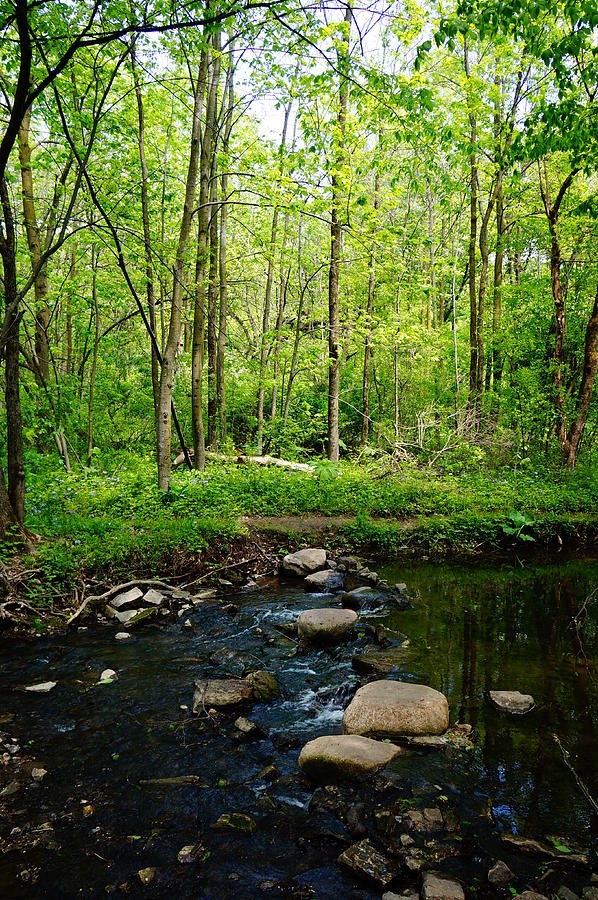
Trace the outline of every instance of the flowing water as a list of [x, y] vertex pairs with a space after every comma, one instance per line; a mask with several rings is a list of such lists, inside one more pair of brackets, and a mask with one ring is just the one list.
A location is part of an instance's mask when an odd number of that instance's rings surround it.
[[[334, 598], [308, 594], [297, 586], [271, 584], [256, 592], [232, 597], [240, 612], [233, 616], [213, 604], [197, 607], [190, 616], [193, 627], [138, 625], [129, 641], [114, 641], [114, 627], [100, 626], [66, 636], [0, 644], [0, 729], [17, 740], [21, 753], [49, 772], [40, 785], [23, 775], [20, 790], [0, 800], [0, 897], [99, 897], [125, 889], [134, 895], [219, 898], [280, 896], [379, 897], [382, 892], [361, 884], [338, 868], [335, 858], [350, 842], [341, 819], [312, 801], [314, 787], [298, 773], [297, 759], [302, 744], [318, 735], [340, 732], [343, 709], [363, 679], [354, 672], [350, 658], [373, 639], [362, 632], [342, 648], [297, 653], [296, 644], [275, 629], [309, 607], [339, 604]], [[438, 866], [484, 895], [487, 868], [498, 855], [518, 865], [522, 887], [538, 863], [506, 857], [500, 846], [501, 831], [536, 837], [553, 834], [592, 850], [598, 835], [598, 823], [554, 740], [555, 733], [591, 794], [598, 797], [598, 600], [583, 603], [598, 584], [598, 561], [580, 560], [547, 565], [537, 563], [464, 566], [404, 562], [378, 567], [389, 581], [406, 581], [414, 607], [407, 611], [375, 606], [362, 612], [362, 622], [383, 625], [408, 637], [392, 677], [426, 683], [448, 695], [452, 720], [474, 725], [474, 749], [458, 753], [410, 751], [391, 765], [394, 786], [381, 786], [379, 777], [351, 788], [348, 796], [365, 803], [367, 828], [376, 835], [370, 810], [400, 796], [408, 805], [451, 807], [461, 820], [461, 849]], [[245, 711], [265, 732], [264, 740], [239, 742], [233, 723], [239, 712], [212, 720], [190, 716], [194, 678], [234, 674], [265, 667], [279, 678], [281, 699]], [[490, 706], [485, 693], [492, 689], [518, 689], [535, 697], [537, 707], [525, 717], [507, 717]], [[258, 826], [253, 833], [213, 828], [221, 813], [247, 812]], [[181, 847], [201, 843], [203, 862], [188, 865], [176, 861]], [[199, 784], [143, 785], [142, 780], [199, 775]], [[23, 692], [23, 686], [49, 680], [59, 683], [49, 695]], [[159, 870], [151, 884], [142, 885], [134, 873], [151, 865]], [[112, 684], [97, 685], [101, 671], [113, 667], [120, 677]], [[396, 882], [399, 890], [416, 882], [406, 876]]]

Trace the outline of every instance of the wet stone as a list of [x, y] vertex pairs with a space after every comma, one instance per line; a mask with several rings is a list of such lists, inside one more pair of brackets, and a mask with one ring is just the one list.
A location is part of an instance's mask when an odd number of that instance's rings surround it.
[[405, 735], [442, 734], [447, 730], [449, 723], [448, 703], [444, 695], [424, 685], [393, 681], [375, 681], [359, 689], [343, 714], [343, 732], [355, 734], [378, 734], [389, 737]]
[[154, 867], [146, 867], [146, 868], [139, 870], [137, 874], [142, 884], [145, 885], [150, 884], [155, 878], [158, 870]]
[[205, 711], [212, 707], [227, 707], [251, 700], [253, 696], [253, 690], [250, 684], [245, 679], [215, 679], [211, 680], [196, 680], [194, 699], [193, 713], [197, 714]]
[[375, 884], [381, 888], [389, 884], [397, 875], [395, 864], [373, 846], [367, 838], [351, 846], [340, 855], [337, 860], [339, 865], [353, 874]]
[[130, 639], [131, 635], [127, 632], [117, 632], [115, 636], [115, 640], [120, 641]]
[[56, 682], [49, 681], [31, 685], [24, 687], [25, 691], [37, 693], [46, 693], [50, 691], [56, 687]]
[[547, 900], [547, 897], [544, 895], [531, 890], [527, 890], [519, 894], [514, 897], [514, 900]]
[[579, 896], [571, 890], [565, 885], [561, 884], [556, 893], [558, 894], [559, 900], [580, 900]]
[[510, 869], [504, 862], [499, 860], [488, 872], [488, 880], [490, 884], [496, 887], [507, 887], [515, 877], [513, 873]]
[[339, 609], [313, 609], [303, 612], [298, 618], [298, 635], [300, 639], [311, 643], [332, 644], [340, 642], [348, 637], [357, 620], [357, 615], [354, 611]]
[[178, 862], [184, 864], [201, 863], [206, 857], [206, 848], [201, 844], [196, 844], [192, 845], [186, 845], [178, 852], [177, 856]]
[[112, 669], [106, 669], [101, 673], [99, 683], [109, 683], [114, 681], [118, 679], [117, 673]]
[[372, 740], [366, 737], [351, 735], [334, 735], [319, 737], [304, 745], [299, 758], [299, 765], [306, 774], [317, 781], [334, 781], [343, 776], [360, 777], [376, 771], [386, 765], [403, 751], [393, 744]]
[[32, 779], [36, 782], [41, 782], [45, 777], [48, 773], [44, 768], [38, 768], [36, 767], [31, 770], [31, 775]]
[[236, 812], [222, 814], [213, 826], [216, 829], [229, 829], [251, 834], [256, 831], [256, 822], [252, 817], [244, 813]]
[[312, 574], [306, 577], [304, 581], [305, 586], [308, 591], [325, 593], [328, 592], [334, 592], [342, 589], [344, 582], [344, 575], [336, 571], [323, 570]]
[[275, 677], [270, 673], [264, 670], [257, 670], [249, 674], [245, 680], [250, 686], [252, 690], [254, 698], [259, 702], [268, 702], [278, 698], [280, 694], [280, 690]]
[[112, 608], [107, 606], [106, 611], [108, 617], [114, 619], [122, 625], [132, 626], [143, 620], [151, 618], [158, 612], [157, 608], [135, 609], [126, 610], [122, 612], [110, 609]]
[[466, 900], [462, 886], [458, 882], [440, 877], [430, 873], [426, 873], [423, 877], [421, 894], [422, 900]]
[[283, 558], [282, 568], [285, 573], [303, 577], [325, 568], [327, 556], [326, 550], [318, 548], [307, 548], [292, 554], [288, 554]]
[[409, 810], [403, 814], [402, 821], [409, 832], [438, 832], [444, 829], [444, 821], [440, 809], [436, 808], [426, 808], [422, 810]]
[[535, 703], [534, 698], [528, 694], [523, 694], [518, 691], [490, 691], [489, 694], [492, 703], [501, 711], [516, 715], [522, 715], [527, 713], [534, 707]]

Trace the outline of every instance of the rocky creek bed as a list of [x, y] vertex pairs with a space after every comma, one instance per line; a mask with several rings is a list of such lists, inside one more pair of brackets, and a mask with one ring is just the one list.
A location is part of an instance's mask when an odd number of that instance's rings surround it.
[[[111, 606], [121, 615], [59, 637], [0, 644], [0, 896], [10, 898], [123, 895], [198, 897], [421, 897], [425, 900], [460, 900], [465, 895], [504, 897], [527, 892], [569, 900], [598, 898], [597, 821], [590, 800], [598, 795], [598, 613], [589, 596], [598, 582], [598, 562], [587, 560], [550, 565], [434, 566], [423, 562], [377, 567], [381, 577], [346, 584], [349, 564], [323, 571], [316, 563], [309, 582], [270, 579], [243, 591], [176, 596], [152, 587]], [[444, 717], [433, 733], [375, 742], [372, 766], [370, 737], [347, 736], [353, 778], [336, 777], [335, 761], [324, 770], [299, 764], [301, 750], [318, 738], [341, 735], [344, 713], [359, 689], [380, 679], [427, 686], [447, 697], [451, 728], [444, 734]], [[507, 698], [516, 711], [504, 711], [500, 690], [516, 690], [534, 699]], [[122, 614], [139, 607], [155, 611], [137, 618]], [[238, 691], [228, 706], [216, 690]], [[355, 588], [348, 596], [313, 590]], [[333, 640], [322, 640], [322, 629], [337, 629]], [[324, 609], [339, 610], [337, 617], [312, 612]], [[338, 754], [338, 738], [326, 750]]]

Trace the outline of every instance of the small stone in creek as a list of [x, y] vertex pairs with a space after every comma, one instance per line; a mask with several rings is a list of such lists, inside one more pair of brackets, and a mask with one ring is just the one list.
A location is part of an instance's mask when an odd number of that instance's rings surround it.
[[114, 639], [120, 641], [129, 639], [131, 637], [130, 633], [126, 632], [117, 632]]
[[56, 682], [49, 681], [30, 685], [25, 687], [25, 690], [29, 692], [45, 693], [50, 691], [56, 686]]
[[114, 670], [110, 669], [105, 669], [101, 674], [100, 679], [100, 683], [105, 682], [109, 682], [114, 681], [118, 679], [118, 675]]
[[48, 773], [44, 768], [32, 768], [31, 775], [32, 779], [36, 782], [41, 782]]
[[142, 884], [146, 885], [151, 883], [154, 879], [158, 870], [154, 867], [146, 867], [146, 868], [139, 870], [137, 874]]

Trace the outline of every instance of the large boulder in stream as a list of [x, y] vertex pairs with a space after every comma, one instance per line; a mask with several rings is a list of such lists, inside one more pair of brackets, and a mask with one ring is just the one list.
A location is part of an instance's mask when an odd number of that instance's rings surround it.
[[327, 554], [326, 550], [318, 548], [307, 548], [285, 556], [282, 563], [283, 571], [288, 574], [304, 577], [325, 568], [327, 558]]
[[447, 698], [438, 691], [423, 685], [386, 680], [381, 680], [370, 683], [359, 689], [343, 714], [343, 733], [348, 734], [358, 734], [362, 735], [375, 734], [387, 737], [406, 735], [443, 734], [449, 726], [449, 712]]
[[352, 630], [358, 618], [356, 613], [352, 610], [323, 608], [306, 610], [298, 617], [298, 636], [300, 640], [312, 643], [329, 645], [338, 643], [346, 639]]
[[359, 777], [374, 772], [383, 767], [404, 751], [392, 743], [386, 743], [355, 735], [333, 735], [319, 737], [307, 743], [303, 748], [299, 757], [300, 768], [313, 780], [325, 783], [333, 783], [341, 777]]

